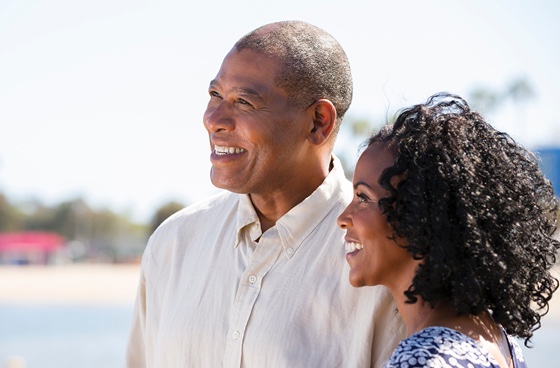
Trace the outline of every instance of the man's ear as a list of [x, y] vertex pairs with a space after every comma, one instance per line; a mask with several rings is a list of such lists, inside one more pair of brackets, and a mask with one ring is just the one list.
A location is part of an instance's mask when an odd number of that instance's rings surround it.
[[336, 109], [331, 101], [326, 99], [320, 99], [313, 104], [310, 108], [313, 115], [313, 124], [311, 130], [308, 135], [308, 141], [315, 145], [320, 145], [327, 141], [333, 131], [337, 117]]

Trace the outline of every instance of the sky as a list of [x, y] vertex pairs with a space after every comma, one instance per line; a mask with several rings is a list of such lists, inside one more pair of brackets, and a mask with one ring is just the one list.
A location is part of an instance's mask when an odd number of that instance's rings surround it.
[[[560, 144], [560, 118], [555, 109], [560, 100], [560, 2], [554, 0], [498, 1], [353, 1], [251, 0], [198, 2], [184, 1], [108, 0], [86, 1], [60, 0], [0, 0], [0, 191], [16, 202], [34, 199], [50, 204], [81, 197], [94, 207], [109, 208], [148, 221], [157, 207], [171, 200], [189, 205], [217, 192], [209, 180], [210, 150], [202, 118], [208, 100], [207, 85], [216, 74], [223, 59], [238, 38], [261, 25], [280, 20], [304, 20], [330, 32], [346, 50], [354, 76], [354, 100], [346, 118], [381, 121], [398, 109], [425, 101], [433, 92], [446, 91], [466, 96], [476, 87], [501, 92], [514, 80], [524, 78], [531, 86], [536, 96], [521, 105], [507, 102], [487, 120], [530, 148]], [[356, 143], [342, 134], [334, 150], [340, 153], [356, 152]]]

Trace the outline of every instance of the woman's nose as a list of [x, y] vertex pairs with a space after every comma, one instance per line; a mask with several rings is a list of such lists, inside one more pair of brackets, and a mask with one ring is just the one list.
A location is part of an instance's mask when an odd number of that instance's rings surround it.
[[348, 206], [341, 214], [338, 218], [337, 220], [337, 224], [340, 228], [345, 229], [352, 226], [352, 223], [351, 218], [349, 215], [349, 211], [348, 211], [350, 206]]

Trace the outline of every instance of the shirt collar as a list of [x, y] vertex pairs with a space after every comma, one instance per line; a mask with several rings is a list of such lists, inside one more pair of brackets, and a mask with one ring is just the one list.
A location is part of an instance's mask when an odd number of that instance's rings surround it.
[[248, 194], [244, 194], [239, 196], [237, 219], [237, 223], [236, 230], [237, 230], [236, 237], [235, 248], [237, 248], [241, 240], [241, 233], [244, 228], [249, 225], [253, 225], [251, 237], [254, 242], [259, 237], [261, 233], [260, 228], [260, 223], [257, 215], [255, 211], [250, 198]]
[[[315, 229], [328, 214], [334, 209], [335, 205], [347, 199], [352, 192], [351, 187], [345, 177], [342, 166], [338, 158], [333, 155], [332, 159], [333, 167], [321, 185], [308, 197], [279, 219], [275, 226], [278, 232], [285, 255], [289, 259], [293, 257], [303, 242]], [[251, 236], [254, 240], [260, 236], [260, 222], [248, 195], [240, 195], [237, 220], [237, 235], [235, 247], [239, 246], [240, 238], [240, 233], [245, 226], [256, 224], [255, 231]], [[337, 226], [333, 221], [332, 226]]]

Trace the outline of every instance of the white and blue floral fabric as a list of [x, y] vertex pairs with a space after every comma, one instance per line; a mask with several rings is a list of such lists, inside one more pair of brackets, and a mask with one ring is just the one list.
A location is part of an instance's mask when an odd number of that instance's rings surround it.
[[[453, 329], [438, 326], [426, 328], [401, 341], [391, 357], [383, 367], [388, 368], [413, 368], [422, 367], [455, 368], [459, 367], [476, 368], [499, 368], [498, 364], [491, 355], [471, 338]], [[521, 349], [516, 341], [507, 334], [511, 353], [516, 368], [527, 368]]]

